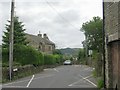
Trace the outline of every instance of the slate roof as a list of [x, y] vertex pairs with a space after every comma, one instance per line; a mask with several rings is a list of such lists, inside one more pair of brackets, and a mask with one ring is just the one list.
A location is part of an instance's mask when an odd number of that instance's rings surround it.
[[28, 41], [32, 41], [37, 44], [41, 43], [39, 42], [50, 45], [55, 45], [53, 42], [47, 39], [45, 39], [39, 36], [28, 34], [26, 34], [26, 37]]

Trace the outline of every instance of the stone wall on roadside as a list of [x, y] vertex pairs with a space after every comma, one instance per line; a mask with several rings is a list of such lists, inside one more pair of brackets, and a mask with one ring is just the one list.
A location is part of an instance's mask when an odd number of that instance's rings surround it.
[[[12, 77], [13, 75], [12, 79], [15, 80], [19, 78], [20, 78], [31, 75], [37, 73], [39, 73], [44, 70], [42, 69], [45, 67], [41, 66], [36, 67], [32, 65], [24, 65], [26, 66], [13, 67], [13, 70]], [[9, 81], [9, 67], [3, 67], [2, 70], [2, 78], [3, 82], [5, 82]]]
[[118, 2], [113, 1], [115, 0], [111, 0], [111, 2], [104, 2], [104, 14], [105, 18], [104, 16], [105, 20], [104, 18], [105, 26], [104, 25], [105, 34], [105, 54], [106, 56], [105, 55], [106, 65], [106, 73], [105, 71], [106, 77], [106, 87], [109, 88], [116, 88], [116, 85], [120, 90], [120, 1]]

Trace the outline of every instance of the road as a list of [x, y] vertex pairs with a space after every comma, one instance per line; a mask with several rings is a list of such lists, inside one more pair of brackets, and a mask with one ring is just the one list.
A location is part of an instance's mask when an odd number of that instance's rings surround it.
[[92, 75], [93, 68], [83, 65], [62, 65], [64, 66], [60, 66], [55, 68], [49, 69], [51, 68], [46, 69], [42, 72], [38, 74], [33, 75], [28, 77], [23, 78], [13, 82], [9, 83], [3, 85], [3, 88], [96, 88], [97, 86], [96, 87], [96, 82]]

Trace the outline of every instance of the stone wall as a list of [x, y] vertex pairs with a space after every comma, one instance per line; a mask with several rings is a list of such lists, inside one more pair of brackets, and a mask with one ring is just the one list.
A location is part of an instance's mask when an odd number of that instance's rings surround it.
[[118, 4], [118, 2], [113, 3], [115, 2], [106, 2], [104, 3], [105, 7], [105, 11], [104, 9], [105, 17], [105, 26], [106, 36], [108, 36], [108, 42], [114, 41], [119, 39], [120, 37], [118, 33], [120, 30], [119, 31], [118, 27], [120, 23], [119, 24], [119, 20], [118, 17], [119, 19], [118, 15], [119, 16], [118, 12], [119, 12], [120, 7], [118, 7], [119, 2]]
[[105, 34], [105, 51], [106, 57], [105, 55], [106, 65], [106, 87], [109, 88], [115, 88], [117, 84], [117, 86], [120, 90], [120, 1], [118, 2], [104, 2], [104, 8], [105, 24], [105, 28], [104, 26]]

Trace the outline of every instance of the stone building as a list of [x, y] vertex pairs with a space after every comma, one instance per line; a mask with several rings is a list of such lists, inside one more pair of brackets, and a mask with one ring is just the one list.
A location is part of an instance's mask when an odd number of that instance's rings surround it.
[[34, 49], [35, 47], [35, 49], [47, 54], [52, 54], [53, 52], [54, 49], [55, 51], [55, 44], [51, 41], [49, 39], [47, 35], [48, 34], [43, 34], [43, 36], [42, 38], [42, 34], [38, 34], [37, 36], [29, 34], [26, 34], [26, 38], [29, 43], [28, 45], [32, 46]]
[[105, 53], [106, 67], [105, 72], [106, 76], [105, 80], [106, 78], [106, 87], [109, 88], [118, 88], [118, 90], [120, 90], [120, 1], [118, 0], [117, 1], [119, 2], [115, 2], [115, 0], [111, 0], [111, 2], [104, 2], [104, 22], [105, 38]]

